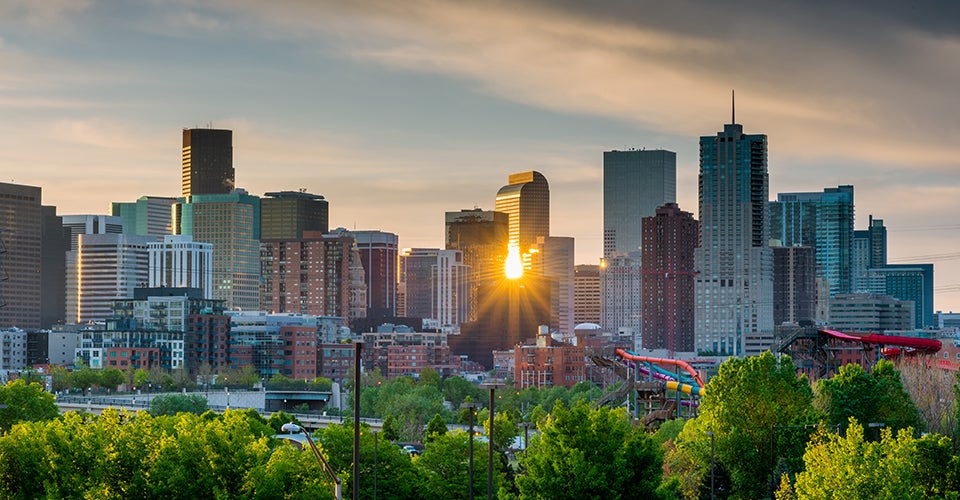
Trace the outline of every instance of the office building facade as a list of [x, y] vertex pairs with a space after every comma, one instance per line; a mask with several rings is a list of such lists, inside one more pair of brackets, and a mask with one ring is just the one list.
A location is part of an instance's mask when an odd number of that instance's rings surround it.
[[508, 246], [517, 249], [521, 256], [528, 255], [530, 250], [536, 243], [537, 237], [550, 235], [550, 198], [549, 185], [545, 177], [536, 170], [512, 174], [508, 178], [508, 184], [502, 187], [497, 193], [495, 203], [495, 211], [508, 214]]
[[914, 305], [914, 329], [930, 328], [934, 326], [934, 264], [888, 264], [884, 267], [868, 269], [865, 274], [869, 293], [890, 296], [902, 301], [912, 301]]
[[112, 233], [108, 234], [81, 234], [78, 238], [78, 248], [68, 253], [68, 261], [74, 264], [67, 269], [66, 322], [80, 324], [95, 322], [104, 322], [113, 316], [112, 301], [133, 298], [135, 289], [147, 286], [149, 281], [149, 245], [155, 238], [144, 236], [130, 236]]
[[658, 207], [668, 203], [676, 203], [676, 152], [662, 150], [651, 150], [605, 151], [603, 157], [603, 256], [608, 257], [613, 254], [627, 254], [640, 251], [642, 240], [642, 218], [654, 216]]
[[656, 209], [656, 215], [642, 219], [641, 306], [642, 313], [641, 322], [642, 348], [651, 350], [666, 349], [669, 354], [694, 351], [694, 284], [696, 272], [694, 258], [699, 230], [698, 223], [689, 212], [682, 211], [676, 203], [668, 203]]
[[209, 129], [184, 129], [182, 135], [182, 196], [230, 194], [235, 188], [235, 172], [233, 164], [232, 130]]
[[830, 282], [831, 294], [851, 293], [853, 285], [852, 259], [854, 230], [854, 190], [852, 184], [831, 188], [825, 188], [822, 193], [813, 192], [797, 193], [779, 193], [777, 201], [769, 202], [770, 218], [770, 239], [779, 240], [783, 247], [803, 246], [813, 248], [816, 256], [816, 264], [822, 277]]
[[328, 203], [323, 196], [300, 191], [267, 192], [261, 200], [261, 240], [293, 240], [301, 237], [305, 231], [325, 233], [329, 231], [329, 212]]
[[354, 237], [364, 271], [367, 290], [367, 317], [391, 317], [395, 315], [398, 260], [398, 238], [396, 234], [375, 230], [349, 231]]
[[202, 297], [206, 299], [213, 299], [213, 244], [194, 242], [192, 236], [180, 235], [168, 235], [163, 237], [163, 241], [156, 241], [148, 243], [149, 257], [149, 288], [156, 288], [164, 287], [173, 288], [196, 288], [202, 290]]
[[224, 301], [227, 310], [260, 310], [260, 198], [250, 195], [240, 188], [229, 194], [193, 195], [174, 207], [174, 234], [192, 236], [194, 242], [213, 244], [213, 298]]
[[559, 332], [565, 337], [572, 338], [574, 333], [574, 277], [575, 255], [575, 241], [573, 237], [542, 236], [538, 238], [531, 254], [531, 271], [549, 282], [550, 290], [549, 298], [550, 310], [550, 321], [548, 325], [551, 332]]
[[696, 347], [698, 351], [737, 356], [757, 354], [773, 343], [773, 257], [768, 242], [768, 198], [767, 139], [763, 134], [744, 134], [742, 124], [730, 123], [714, 136], [701, 136], [700, 142], [699, 205], [700, 227], [700, 245], [695, 253], [697, 266], [695, 317]]
[[143, 196], [132, 202], [112, 202], [111, 207], [111, 215], [121, 219], [124, 234], [133, 235], [162, 237], [166, 235], [173, 234], [172, 217], [173, 206], [178, 202], [177, 198], [169, 197]]
[[601, 325], [600, 265], [583, 264], [574, 266], [574, 325], [586, 323]]
[[853, 288], [855, 293], [867, 293], [871, 290], [867, 278], [867, 270], [881, 268], [887, 265], [887, 231], [882, 219], [874, 219], [871, 214], [868, 219], [868, 227], [864, 230], [855, 230], [852, 257]]
[[458, 212], [445, 212], [445, 249], [461, 251], [464, 265], [468, 267], [469, 277], [469, 288], [467, 300], [467, 321], [475, 321], [482, 308], [480, 290], [503, 279], [509, 243], [509, 214], [495, 211], [485, 211], [478, 208], [462, 210]]
[[289, 240], [264, 240], [262, 244], [263, 294], [262, 301], [266, 310], [275, 313], [292, 313], [316, 316], [350, 317], [350, 299], [351, 293], [350, 270], [354, 239], [349, 233], [325, 233], [305, 231], [300, 238]]
[[774, 264], [773, 293], [773, 304], [774, 324], [778, 326], [783, 324], [802, 325], [814, 324], [817, 319], [816, 307], [817, 303], [817, 274], [816, 251], [811, 247], [773, 247]]

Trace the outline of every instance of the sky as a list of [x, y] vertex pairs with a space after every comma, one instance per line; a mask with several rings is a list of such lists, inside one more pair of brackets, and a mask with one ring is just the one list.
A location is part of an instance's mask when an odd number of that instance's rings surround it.
[[611, 149], [664, 148], [677, 152], [678, 202], [682, 209], [697, 213], [698, 136], [715, 134], [731, 119], [730, 90], [736, 89], [736, 120], [747, 132], [768, 135], [770, 195], [854, 184], [857, 229], [865, 229], [869, 214], [886, 221], [890, 263], [934, 262], [936, 309], [960, 311], [960, 25], [960, 4], [954, 2], [700, 1], [466, 1], [144, 0], [136, 2], [85, 0], [3, 0], [0, 9], [0, 181], [43, 187], [43, 204], [57, 206], [60, 214], [107, 213], [110, 202], [180, 194], [180, 129], [209, 126], [233, 129], [236, 184], [253, 194], [304, 188], [329, 200], [331, 226], [397, 232], [402, 247], [442, 247], [444, 212], [476, 207], [493, 209], [495, 195], [511, 173], [535, 169], [547, 176], [551, 191], [551, 234], [576, 237], [577, 263], [598, 264], [602, 245], [602, 152]]

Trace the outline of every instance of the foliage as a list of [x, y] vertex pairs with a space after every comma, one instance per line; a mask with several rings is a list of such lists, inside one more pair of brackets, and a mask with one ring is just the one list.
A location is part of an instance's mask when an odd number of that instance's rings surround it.
[[768, 351], [754, 357], [729, 359], [720, 366], [718, 374], [710, 380], [700, 406], [701, 415], [696, 419], [688, 421], [677, 439], [675, 454], [690, 454], [690, 457], [668, 457], [674, 473], [694, 476], [680, 479], [687, 489], [706, 478], [706, 467], [694, 465], [710, 463], [710, 439], [706, 432], [714, 432], [715, 458], [719, 469], [730, 476], [732, 496], [742, 498], [761, 498], [770, 495], [772, 471], [778, 461], [773, 460], [774, 454], [791, 470], [799, 470], [802, 465], [802, 455], [807, 435], [813, 429], [804, 429], [804, 425], [815, 425], [821, 418], [812, 405], [813, 393], [805, 377], [798, 377], [793, 363], [787, 355], [777, 359]]
[[123, 372], [117, 368], [109, 368], [102, 371], [99, 375], [99, 379], [97, 385], [111, 390], [116, 391], [118, 387], [124, 383], [126, 378]]
[[194, 394], [189, 395], [177, 394], [171, 394], [169, 395], [160, 395], [153, 398], [150, 403], [150, 415], [157, 416], [165, 415], [172, 416], [181, 413], [192, 413], [198, 415], [202, 414], [208, 409], [206, 397]]
[[15, 423], [26, 421], [42, 421], [56, 418], [59, 414], [53, 395], [43, 390], [42, 386], [36, 382], [28, 383], [20, 378], [0, 387], [0, 404], [7, 406], [0, 409], [0, 431], [9, 431]]
[[898, 362], [897, 367], [900, 371], [903, 386], [912, 399], [923, 422], [926, 431], [938, 433], [956, 439], [956, 418], [953, 410], [955, 403], [955, 394], [953, 387], [956, 380], [956, 374], [938, 367], [926, 358], [904, 358]]
[[[417, 492], [421, 482], [418, 471], [408, 455], [397, 446], [384, 439], [375, 439], [368, 426], [364, 423], [361, 430], [360, 451], [360, 498], [373, 498], [374, 478], [374, 453], [377, 455], [376, 475], [377, 498], [392, 499], [417, 498]], [[353, 422], [346, 422], [342, 425], [332, 425], [322, 431], [317, 440], [322, 446], [327, 460], [343, 481], [344, 486], [343, 493], [344, 499], [352, 495], [353, 453]]]
[[281, 410], [273, 413], [267, 420], [267, 425], [273, 429], [275, 434], [279, 434], [283, 433], [282, 428], [283, 425], [291, 422], [302, 427], [303, 424], [294, 416], [287, 413]]
[[852, 418], [844, 436], [825, 432], [818, 433], [804, 455], [806, 469], [797, 475], [795, 488], [798, 499], [838, 499], [845, 498], [898, 499], [942, 498], [950, 492], [955, 496], [957, 489], [957, 458], [952, 456], [949, 439], [929, 434], [920, 439], [913, 438], [912, 429], [902, 429], [895, 434], [888, 428], [882, 429], [880, 442], [867, 441], [864, 437], [864, 428]]
[[[455, 432], [450, 434], [441, 435], [427, 444], [423, 454], [415, 461], [421, 472], [423, 479], [423, 490], [426, 498], [469, 498], [469, 492], [469, 433]], [[487, 467], [487, 444], [474, 438], [473, 447], [473, 489], [475, 498], [479, 498], [486, 489]], [[501, 478], [498, 474], [496, 477], [498, 485]]]
[[568, 410], [561, 403], [555, 406], [553, 416], [540, 428], [541, 434], [519, 458], [523, 472], [515, 479], [521, 498], [555, 499], [572, 498], [599, 498], [616, 499], [652, 495], [661, 485], [663, 454], [661, 446], [640, 429], [634, 428], [628, 415], [621, 409], [592, 409], [582, 402]]
[[440, 413], [445, 420], [449, 419], [449, 412], [443, 404], [443, 398], [439, 389], [434, 385], [417, 384], [411, 377], [400, 377], [390, 381], [370, 387], [364, 387], [361, 393], [361, 408], [376, 415], [388, 415], [393, 417], [398, 440], [415, 442], [422, 441], [425, 427], [429, 419]]
[[444, 380], [442, 384], [442, 391], [444, 399], [450, 402], [453, 408], [460, 408], [461, 403], [475, 401], [483, 398], [483, 391], [475, 384], [459, 376], [454, 376]]
[[872, 422], [883, 423], [894, 430], [908, 427], [919, 428], [923, 425], [916, 407], [903, 387], [899, 372], [890, 361], [880, 360], [868, 374], [859, 364], [849, 364], [842, 367], [833, 378], [818, 380], [814, 404], [827, 415], [828, 421], [833, 424], [846, 424], [851, 417], [861, 422]]
[[441, 414], [437, 414], [428, 422], [425, 434], [425, 441], [430, 442], [438, 436], [441, 435], [445, 435], [448, 431], [447, 425]]
[[14, 499], [51, 498], [131, 498], [154, 499], [235, 498], [246, 495], [262, 498], [279, 498], [269, 492], [256, 496], [258, 483], [288, 485], [287, 498], [305, 498], [314, 493], [310, 482], [283, 478], [297, 473], [306, 463], [299, 460], [295, 465], [281, 466], [281, 462], [293, 460], [291, 453], [273, 458], [268, 436], [271, 430], [245, 412], [228, 412], [209, 421], [189, 413], [154, 418], [144, 411], [137, 414], [107, 409], [99, 416], [83, 415], [71, 412], [58, 419], [18, 424], [0, 438], [0, 497]]
[[332, 387], [332, 380], [322, 377], [318, 377], [310, 381], [295, 379], [290, 379], [280, 374], [274, 374], [266, 383], [266, 387], [271, 390], [290, 391], [319, 391], [323, 392], [330, 391]]
[[86, 391], [94, 386], [98, 386], [100, 381], [100, 372], [85, 366], [73, 372], [71, 379], [74, 388], [78, 388], [82, 391]]
[[66, 368], [59, 366], [51, 366], [49, 370], [52, 377], [52, 389], [56, 392], [63, 391], [72, 387], [71, 373]]

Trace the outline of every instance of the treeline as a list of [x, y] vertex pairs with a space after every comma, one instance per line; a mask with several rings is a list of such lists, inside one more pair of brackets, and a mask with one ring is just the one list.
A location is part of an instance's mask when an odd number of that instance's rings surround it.
[[[956, 433], [955, 375], [949, 375], [949, 397], [941, 387], [926, 387], [950, 403], [953, 415], [925, 411], [927, 398], [893, 364], [883, 360], [868, 371], [854, 364], [843, 367], [836, 376], [811, 385], [788, 358], [765, 353], [758, 357], [727, 360], [709, 383], [696, 419], [667, 421], [653, 434], [635, 425], [624, 409], [592, 408], [599, 391], [585, 383], [570, 389], [497, 389], [492, 447], [496, 454], [494, 476], [496, 495], [501, 499], [556, 498], [735, 498], [739, 499], [904, 498], [957, 498], [960, 487], [960, 463], [951, 437], [927, 431]], [[51, 395], [20, 379], [0, 389], [0, 431], [0, 498], [327, 498], [332, 495], [313, 456], [272, 437], [291, 416], [275, 414], [268, 422], [254, 411], [204, 412], [202, 401], [173, 400], [138, 414], [109, 411], [98, 417], [76, 414], [57, 416]], [[387, 417], [382, 432], [373, 433], [365, 426], [361, 438], [360, 497], [381, 498], [467, 498], [469, 490], [468, 433], [448, 430], [447, 423], [467, 420], [460, 403], [474, 401], [487, 405], [488, 392], [458, 377], [443, 380], [428, 371], [418, 379], [383, 380], [376, 372], [366, 375], [361, 391], [362, 409]], [[353, 426], [349, 421], [314, 434], [324, 454], [343, 480], [346, 495], [352, 495]], [[474, 440], [474, 493], [481, 496], [486, 488], [486, 439]], [[528, 448], [512, 451], [514, 439], [523, 434], [521, 425], [533, 425]], [[408, 456], [396, 443], [422, 440], [425, 446], [418, 457]], [[479, 429], [488, 425], [488, 408], [482, 408], [475, 423]]]

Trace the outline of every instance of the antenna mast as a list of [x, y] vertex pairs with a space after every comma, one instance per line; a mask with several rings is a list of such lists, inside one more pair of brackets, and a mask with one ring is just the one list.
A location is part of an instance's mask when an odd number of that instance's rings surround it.
[[735, 115], [735, 91], [733, 88], [731, 91], [731, 124], [736, 124]]

